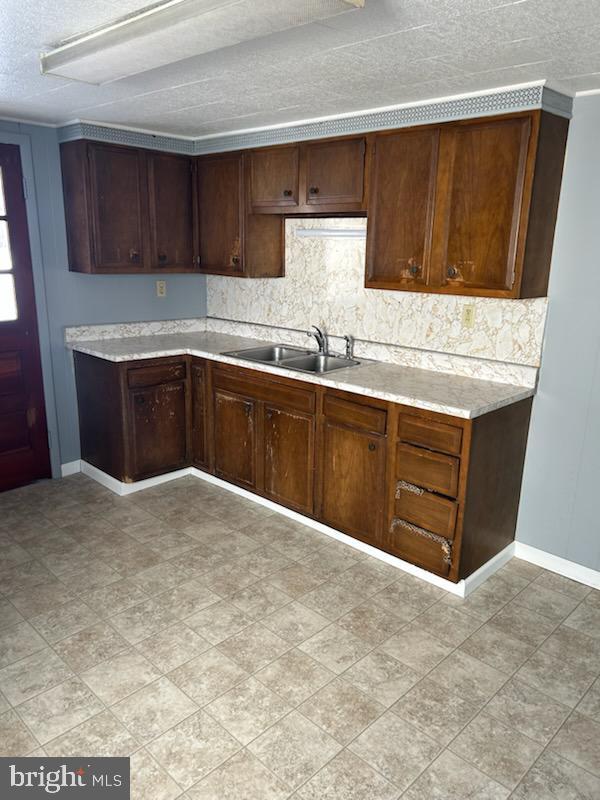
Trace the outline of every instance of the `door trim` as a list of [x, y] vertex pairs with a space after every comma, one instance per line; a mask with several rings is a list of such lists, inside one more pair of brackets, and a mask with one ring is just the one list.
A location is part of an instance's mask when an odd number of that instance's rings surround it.
[[[61, 472], [58, 429], [51, 348], [51, 338], [48, 314], [43, 251], [33, 155], [34, 135], [25, 133], [12, 133], [2, 129], [0, 120], [0, 143], [19, 146], [22, 173], [25, 187], [25, 201], [34, 288], [40, 357], [52, 478], [60, 478]], [[54, 216], [58, 211], [53, 205], [50, 213]], [[62, 209], [62, 193], [61, 202], [57, 204], [59, 213]], [[60, 226], [56, 224], [55, 229], [60, 230]]]

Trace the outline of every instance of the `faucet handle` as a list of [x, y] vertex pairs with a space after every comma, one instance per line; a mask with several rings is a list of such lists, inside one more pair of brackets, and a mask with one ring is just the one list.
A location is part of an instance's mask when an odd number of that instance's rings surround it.
[[344, 335], [343, 338], [346, 343], [345, 354], [346, 358], [352, 358], [353, 356], [354, 344], [355, 340], [352, 335]]

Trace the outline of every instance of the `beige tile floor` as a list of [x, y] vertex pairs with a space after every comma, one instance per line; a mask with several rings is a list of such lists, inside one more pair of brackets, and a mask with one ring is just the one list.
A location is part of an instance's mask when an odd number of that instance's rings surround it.
[[182, 479], [121, 499], [81, 475], [0, 495], [0, 755], [131, 755], [133, 798], [205, 800], [420, 800], [503, 799], [567, 800], [600, 798], [600, 593], [515, 559], [464, 601], [277, 514], [196, 479]]

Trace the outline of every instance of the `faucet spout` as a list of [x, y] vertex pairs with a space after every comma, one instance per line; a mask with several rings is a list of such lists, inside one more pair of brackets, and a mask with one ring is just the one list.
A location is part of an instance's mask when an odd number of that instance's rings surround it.
[[307, 331], [307, 336], [315, 338], [318, 346], [318, 352], [325, 354], [328, 352], [328, 340], [326, 332], [320, 328], [315, 325], [311, 325], [314, 331]]

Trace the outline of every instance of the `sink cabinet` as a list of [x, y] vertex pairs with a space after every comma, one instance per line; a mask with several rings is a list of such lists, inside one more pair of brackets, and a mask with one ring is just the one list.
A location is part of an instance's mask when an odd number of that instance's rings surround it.
[[82, 459], [122, 482], [132, 482], [192, 465], [452, 581], [468, 576], [513, 541], [531, 406], [531, 398], [470, 420], [418, 409], [257, 370], [186, 356], [117, 363], [75, 352]]

